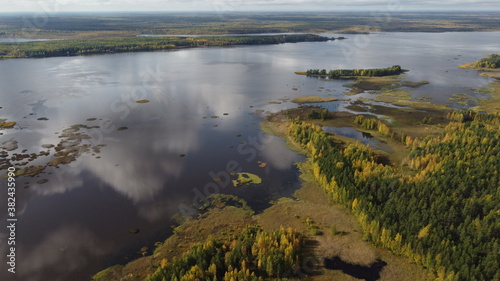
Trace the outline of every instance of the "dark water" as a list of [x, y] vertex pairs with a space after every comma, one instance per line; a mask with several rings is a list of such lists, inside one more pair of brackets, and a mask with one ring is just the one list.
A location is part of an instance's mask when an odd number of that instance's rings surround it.
[[[6, 60], [0, 61], [0, 117], [17, 122], [15, 128], [1, 131], [0, 142], [17, 141], [18, 149], [7, 152], [10, 158], [14, 153], [34, 153], [50, 150], [50, 156], [40, 156], [26, 165], [45, 165], [54, 158], [55, 148], [45, 149], [42, 145], [60, 143], [63, 130], [77, 124], [87, 125], [78, 132], [90, 136], [82, 143], [92, 146], [104, 144], [99, 153], [85, 153], [69, 164], [46, 168], [38, 177], [17, 177], [16, 275], [7, 273], [5, 254], [0, 254], [0, 280], [88, 280], [92, 274], [105, 267], [134, 258], [141, 247], [164, 239], [169, 233], [172, 215], [204, 196], [216, 192], [230, 193], [243, 197], [256, 209], [263, 209], [273, 198], [291, 195], [300, 185], [293, 163], [304, 158], [286, 148], [282, 140], [264, 135], [258, 127], [265, 111], [276, 112], [296, 105], [284, 99], [305, 95], [318, 95], [344, 98], [345, 81], [326, 81], [295, 75], [294, 72], [311, 68], [354, 68], [385, 67], [398, 63], [411, 71], [406, 74], [408, 81], [430, 80], [430, 84], [415, 90], [414, 96], [431, 96], [434, 101], [446, 101], [450, 95], [485, 85], [492, 79], [480, 77], [473, 71], [458, 69], [456, 65], [480, 59], [483, 54], [495, 52], [500, 33], [446, 33], [440, 34], [404, 33], [350, 36], [348, 40], [338, 41], [226, 48], [207, 48], [151, 53], [130, 53], [81, 57]], [[262, 185], [237, 187], [216, 184], [211, 178], [222, 176], [235, 167], [259, 175], [263, 180]], [[0, 253], [7, 253], [7, 230], [4, 226], [0, 230]], [[334, 110], [340, 110], [349, 103], [341, 101], [322, 105]], [[6, 221], [7, 199], [0, 202], [1, 220]], [[129, 228], [137, 228], [141, 231], [134, 235], [128, 233]], [[14, 161], [14, 168], [22, 168], [21, 161]], [[148, 99], [149, 103], [139, 104], [134, 101]], [[35, 183], [41, 179], [47, 179], [46, 184]], [[262, 169], [258, 160], [268, 164]]]
[[351, 127], [330, 127], [324, 126], [323, 129], [324, 131], [355, 139], [359, 140], [362, 143], [371, 147], [375, 149], [384, 150], [386, 147], [382, 142], [378, 140], [373, 138], [373, 136], [369, 133], [358, 131]]
[[324, 264], [325, 268], [333, 270], [340, 270], [346, 274], [351, 276], [357, 279], [368, 281], [377, 281], [380, 277], [380, 273], [387, 263], [379, 259], [374, 262], [368, 266], [363, 266], [349, 263], [344, 261], [339, 257], [334, 257], [332, 258], [324, 258]]

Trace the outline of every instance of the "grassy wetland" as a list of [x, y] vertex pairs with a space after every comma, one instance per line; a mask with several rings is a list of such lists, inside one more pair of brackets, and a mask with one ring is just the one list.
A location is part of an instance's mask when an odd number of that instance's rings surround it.
[[489, 93], [489, 97], [482, 98], [479, 103], [475, 108], [477, 110], [485, 111], [490, 113], [494, 113], [500, 111], [500, 55], [496, 54], [489, 54], [491, 55], [486, 55], [486, 57], [478, 61], [464, 64], [459, 66], [460, 68], [471, 69], [478, 71], [479, 75], [496, 79], [496, 81], [491, 82], [483, 91]]

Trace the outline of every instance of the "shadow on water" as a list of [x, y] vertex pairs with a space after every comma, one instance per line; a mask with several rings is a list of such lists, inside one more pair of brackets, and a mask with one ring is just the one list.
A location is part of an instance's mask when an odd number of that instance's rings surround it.
[[387, 265], [387, 263], [379, 259], [378, 259], [369, 266], [365, 266], [353, 264], [343, 261], [340, 257], [336, 257], [330, 258], [324, 258], [324, 264], [325, 268], [333, 270], [340, 270], [344, 273], [358, 279], [363, 279], [367, 281], [377, 281], [380, 277], [380, 272], [382, 271], [383, 267]]

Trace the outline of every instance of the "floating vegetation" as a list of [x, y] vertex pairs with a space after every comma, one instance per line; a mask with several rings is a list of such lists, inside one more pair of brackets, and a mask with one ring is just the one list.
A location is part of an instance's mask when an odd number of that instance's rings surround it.
[[414, 88], [418, 88], [419, 87], [430, 83], [429, 81], [425, 80], [417, 82], [409, 81], [403, 81], [401, 82], [401, 86], [406, 87]]
[[432, 99], [432, 97], [429, 97], [426, 96], [422, 97], [416, 98], [417, 101], [427, 101]]
[[257, 163], [259, 164], [259, 167], [263, 168], [267, 166], [267, 163], [266, 163], [262, 161], [258, 161]]
[[181, 158], [186, 156], [186, 154], [181, 154], [179, 155]]
[[121, 131], [126, 130], [129, 128], [125, 126], [124, 126], [122, 127], [117, 128], [117, 131]]
[[270, 101], [267, 103], [272, 104], [281, 104], [281, 102], [275, 101]]
[[297, 103], [313, 103], [330, 102], [340, 100], [337, 98], [326, 97], [316, 96], [303, 96], [301, 97], [297, 97], [292, 99], [292, 102]]
[[233, 186], [236, 187], [243, 185], [260, 184], [262, 183], [262, 179], [258, 176], [254, 174], [245, 172], [240, 172], [242, 173], [235, 173], [231, 174], [238, 177], [237, 178], [236, 180], [232, 180]]
[[[105, 146], [104, 144], [92, 145], [90, 141], [86, 141], [92, 138], [85, 133], [81, 132], [80, 129], [89, 129], [99, 127], [97, 126], [89, 126], [77, 124], [63, 130], [62, 132], [58, 133], [60, 140], [57, 145], [49, 144], [43, 144], [41, 147], [49, 150], [36, 153], [24, 153], [28, 151], [25, 149], [20, 153], [15, 153], [10, 155], [5, 151], [10, 151], [11, 148], [14, 148], [13, 143], [8, 144], [4, 143], [3, 150], [0, 155], [0, 170], [2, 170], [15, 165], [19, 168], [16, 172], [16, 176], [26, 176], [33, 177], [43, 173], [46, 167], [50, 166], [57, 167], [62, 164], [68, 164], [74, 161], [80, 156], [86, 153], [99, 153], [101, 147]], [[52, 158], [47, 161], [45, 165], [27, 166], [28, 164], [40, 157], [50, 156], [50, 148], [54, 148], [55, 151]]]
[[44, 171], [45, 167], [46, 166], [29, 166], [16, 171], [16, 176], [26, 176], [33, 177], [39, 174]]
[[220, 117], [216, 115], [212, 115], [211, 118], [215, 119]]
[[11, 151], [17, 149], [18, 147], [18, 142], [14, 140], [8, 140], [10, 141], [3, 142], [1, 147], [0, 145], [0, 149], [1, 148], [7, 151]]
[[150, 101], [151, 100], [144, 99], [142, 100], [137, 100], [136, 103], [149, 103]]
[[46, 117], [39, 117], [41, 118], [37, 118], [37, 120], [41, 121], [45, 121], [50, 120]]
[[480, 103], [480, 99], [478, 98], [476, 98], [464, 93], [456, 93], [458, 94], [453, 94], [449, 99], [450, 102], [454, 102], [458, 104], [463, 106], [465, 108], [471, 104], [475, 105]]
[[86, 119], [86, 121], [94, 121], [98, 119], [96, 118], [90, 118]]
[[228, 113], [223, 113], [223, 115], [227, 115], [226, 116], [230, 114]]
[[140, 230], [137, 228], [132, 228], [127, 231], [131, 234], [135, 234], [139, 233]]
[[296, 87], [292, 88], [293, 91], [297, 91], [298, 89], [299, 88], [294, 88]]
[[0, 129], [5, 129], [14, 127], [16, 124], [16, 122], [10, 121], [7, 122], [6, 119], [0, 119]]
[[41, 179], [35, 182], [38, 184], [43, 184], [49, 181], [47, 180], [49, 179]]

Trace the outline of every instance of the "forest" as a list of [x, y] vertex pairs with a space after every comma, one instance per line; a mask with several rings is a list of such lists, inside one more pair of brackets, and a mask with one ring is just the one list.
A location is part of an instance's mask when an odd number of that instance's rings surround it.
[[[405, 145], [408, 153], [402, 163], [388, 164], [380, 159], [371, 148], [360, 143], [341, 145], [331, 134], [324, 132], [320, 126], [294, 119], [288, 127], [288, 135], [308, 151], [315, 178], [333, 201], [351, 209], [363, 228], [366, 238], [433, 271], [437, 280], [471, 281], [476, 280], [500, 280], [500, 200], [498, 191], [500, 159], [500, 114], [481, 114], [471, 111], [447, 113], [449, 122], [440, 135], [421, 138], [402, 136], [395, 138]], [[392, 135], [384, 121], [375, 122], [373, 118], [358, 117], [355, 122], [365, 128]]]
[[500, 68], [500, 55], [498, 54], [491, 54], [488, 58], [484, 58], [480, 60], [475, 63], [475, 68], [489, 68], [491, 69]]
[[146, 281], [160, 281], [167, 280], [174, 281], [211, 280], [230, 281], [234, 280], [247, 281], [265, 280], [262, 278], [270, 278], [293, 277], [295, 269], [299, 268], [301, 246], [303, 242], [302, 235], [290, 228], [286, 229], [282, 228], [271, 232], [262, 230], [256, 226], [248, 226], [243, 232], [230, 241], [219, 241], [209, 237], [206, 242], [191, 246], [182, 256], [170, 261], [165, 259], [161, 261], [160, 266], [153, 275], [149, 277]]
[[399, 65], [395, 65], [387, 68], [365, 69], [341, 69], [331, 70], [327, 71], [326, 69], [310, 69], [305, 72], [309, 76], [322, 76], [327, 77], [331, 79], [335, 79], [347, 77], [361, 77], [359, 76], [368, 77], [378, 77], [395, 75], [399, 75], [405, 71]]
[[0, 58], [34, 58], [64, 56], [69, 56], [129, 52], [154, 51], [184, 48], [215, 46], [252, 45], [275, 44], [300, 42], [323, 41], [331, 40], [331, 38], [309, 34], [291, 34], [289, 35], [235, 36], [193, 37], [136, 37], [97, 39], [65, 40], [59, 40], [41, 41], [18, 43], [0, 43]]
[[466, 13], [426, 12], [427, 13], [405, 12], [398, 10], [400, 3], [395, 3], [385, 11], [361, 12], [234, 12], [230, 4], [226, 7], [222, 2], [221, 10], [204, 13], [168, 13], [164, 12], [122, 13], [104, 13], [96, 15], [95, 13], [52, 13], [47, 6], [47, 13], [29, 14], [0, 14], [0, 36], [9, 37], [33, 38], [68, 39], [86, 39], [112, 37], [134, 36], [142, 34], [243, 34], [296, 32], [301, 33], [321, 33], [325, 32], [346, 33], [393, 32], [435, 32], [458, 31], [496, 31], [500, 30], [499, 12]]

